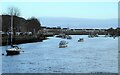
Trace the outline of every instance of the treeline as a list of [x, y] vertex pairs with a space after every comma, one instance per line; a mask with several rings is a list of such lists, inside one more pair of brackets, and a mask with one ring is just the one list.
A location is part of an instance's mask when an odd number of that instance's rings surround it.
[[[38, 20], [37, 18], [23, 19], [25, 18], [19, 17], [14, 15], [13, 18], [13, 31], [18, 32], [37, 32], [40, 28], [41, 30], [41, 24]], [[2, 27], [2, 29], [0, 31], [7, 32], [9, 32], [11, 29], [11, 15], [1, 15], [2, 21], [1, 22], [3, 23], [0, 23]]]
[[115, 29], [114, 30], [111, 26], [111, 28], [107, 29], [107, 31], [110, 35], [115, 36], [113, 35], [117, 36], [120, 36], [120, 27], [118, 27]]

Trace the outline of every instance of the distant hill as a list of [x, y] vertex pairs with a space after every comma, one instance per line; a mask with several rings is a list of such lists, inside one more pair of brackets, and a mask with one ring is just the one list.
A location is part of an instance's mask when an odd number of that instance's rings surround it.
[[108, 28], [113, 27], [114, 28], [118, 27], [118, 23], [116, 22], [119, 20], [115, 19], [102, 19], [104, 20], [100, 19], [90, 19], [76, 18], [66, 18], [62, 17], [64, 18], [60, 17], [56, 18], [58, 17], [40, 17], [39, 19], [41, 22], [42, 26], [47, 26], [51, 27], [58, 26], [64, 27], [75, 28]]

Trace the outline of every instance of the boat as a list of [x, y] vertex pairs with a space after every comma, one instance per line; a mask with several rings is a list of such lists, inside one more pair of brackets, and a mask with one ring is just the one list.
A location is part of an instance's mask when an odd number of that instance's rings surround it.
[[68, 39], [72, 39], [72, 38], [70, 35], [66, 35], [67, 40]]
[[59, 46], [59, 48], [63, 48], [67, 47], [68, 42], [64, 41], [60, 41]]
[[15, 55], [20, 54], [21, 48], [17, 47], [19, 46], [13, 45], [13, 32], [14, 34], [13, 27], [13, 15], [11, 15], [11, 32], [9, 33], [10, 37], [10, 41], [9, 39], [10, 43], [10, 48], [6, 49], [6, 50], [7, 55]]
[[64, 38], [62, 39], [66, 38], [66, 35], [65, 34], [60, 34], [55, 37]]
[[83, 38], [79, 38], [78, 42], [84, 42], [84, 39]]
[[64, 39], [71, 39], [73, 38], [69, 35], [64, 34], [60, 34], [55, 37], [58, 37]]
[[90, 38], [98, 37], [98, 35], [95, 35], [91, 34], [87, 36]]
[[99, 35], [98, 34], [94, 34], [94, 37], [99, 37]]
[[90, 38], [94, 38], [93, 32], [89, 33], [88, 37]]
[[9, 55], [15, 55], [20, 54], [21, 48], [17, 47], [19, 46], [14, 45], [12, 46], [10, 46], [12, 47], [6, 50], [8, 56]]
[[109, 34], [105, 34], [105, 37], [113, 37], [113, 35], [112, 35], [108, 33]]

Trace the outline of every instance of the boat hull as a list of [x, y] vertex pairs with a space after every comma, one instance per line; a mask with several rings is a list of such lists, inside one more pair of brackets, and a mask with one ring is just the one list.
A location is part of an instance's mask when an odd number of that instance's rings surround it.
[[67, 45], [59, 45], [59, 48], [63, 48], [67, 47]]
[[6, 50], [7, 55], [16, 55], [20, 54], [20, 51], [10, 51]]
[[78, 40], [78, 42], [84, 42], [84, 40]]
[[85, 39], [81, 38], [77, 41], [80, 42], [84, 42], [84, 40]]

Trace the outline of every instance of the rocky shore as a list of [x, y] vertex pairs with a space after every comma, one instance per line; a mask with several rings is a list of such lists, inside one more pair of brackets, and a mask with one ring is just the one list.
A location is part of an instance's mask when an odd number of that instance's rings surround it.
[[[41, 42], [46, 39], [47, 39], [47, 37], [39, 36], [40, 37], [36, 36], [15, 36], [13, 39], [13, 44], [17, 44], [28, 43], [37, 42]], [[4, 46], [5, 45], [10, 45], [11, 41], [10, 43], [10, 38], [8, 36], [4, 36], [3, 38], [2, 36], [2, 42], [1, 40], [0, 45]], [[8, 43], [8, 41], [9, 41], [9, 42]]]

